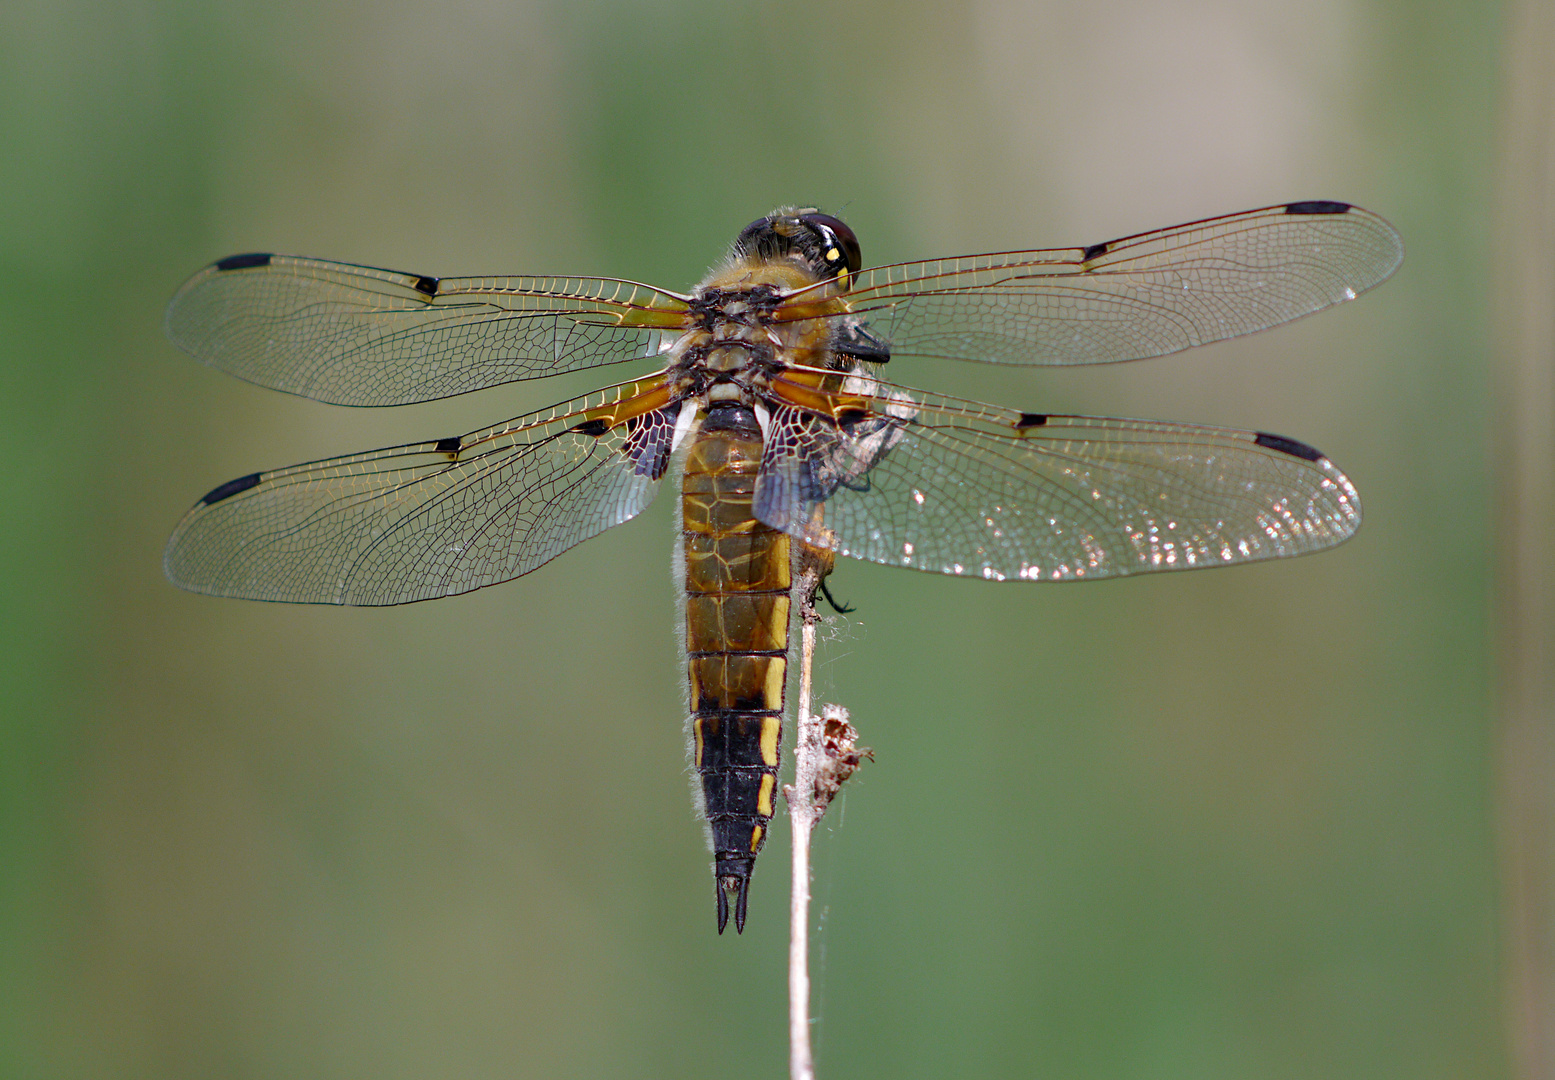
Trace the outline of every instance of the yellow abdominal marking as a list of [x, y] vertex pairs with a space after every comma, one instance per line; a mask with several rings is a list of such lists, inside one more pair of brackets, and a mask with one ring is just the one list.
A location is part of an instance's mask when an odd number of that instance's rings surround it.
[[769, 773], [762, 776], [757, 802], [757, 813], [764, 817], [770, 817], [774, 815], [773, 793], [774, 795], [776, 777]]
[[786, 661], [783, 657], [774, 657], [767, 666], [764, 693], [768, 709], [782, 709]]
[[777, 598], [773, 606], [768, 629], [769, 640], [774, 643], [781, 643], [786, 647], [789, 616], [789, 597], [782, 596]]
[[780, 717], [765, 717], [762, 721], [760, 740], [760, 748], [763, 764], [770, 767], [776, 767], [778, 763], [778, 757], [781, 722]]

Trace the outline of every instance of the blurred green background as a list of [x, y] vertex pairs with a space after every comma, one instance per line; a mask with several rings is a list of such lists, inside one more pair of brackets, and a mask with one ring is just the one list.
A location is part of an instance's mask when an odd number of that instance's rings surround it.
[[0, 343], [4, 363], [0, 610], [0, 1072], [9, 1077], [689, 1077], [785, 1075], [786, 821], [758, 866], [746, 934], [716, 937], [708, 856], [687, 793], [671, 575], [672, 498], [521, 581], [460, 598], [388, 610], [328, 610], [222, 601], [179, 593], [161, 577], [161, 544], [186, 507], [215, 484], [257, 469], [475, 428], [625, 376], [586, 374], [394, 411], [347, 411], [263, 391], [196, 365], [160, 335], [166, 299], [200, 265], [233, 252], [268, 249], [439, 274], [585, 272], [688, 288], [744, 224], [780, 203], [817, 203], [856, 227], [868, 262], [1078, 243], [1291, 199], [1344, 198], [1389, 217], [1409, 251], [1398, 277], [1360, 302], [1263, 336], [1140, 364], [1057, 372], [906, 361], [898, 381], [1031, 410], [1133, 415], [1271, 430], [1313, 443], [1338, 460], [1363, 492], [1367, 522], [1356, 540], [1321, 557], [1217, 572], [1060, 587], [993, 585], [848, 563], [832, 588], [859, 609], [828, 632], [819, 695], [848, 705], [875, 755], [818, 834], [815, 1034], [822, 1077], [1477, 1078], [1504, 1074], [1491, 801], [1488, 244], [1501, 22], [1485, 0], [1246, 2], [826, 3], [133, 3], [17, 0], [0, 10]]

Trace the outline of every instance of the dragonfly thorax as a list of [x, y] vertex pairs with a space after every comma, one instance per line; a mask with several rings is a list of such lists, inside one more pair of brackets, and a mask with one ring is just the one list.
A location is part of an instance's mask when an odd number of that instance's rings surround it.
[[[743, 400], [748, 404], [762, 394], [773, 374], [790, 367], [830, 368], [835, 366], [833, 318], [782, 318], [778, 313], [789, 289], [765, 281], [742, 289], [707, 284], [695, 293], [687, 322], [690, 328], [667, 350], [672, 358], [671, 368], [685, 393], [705, 396], [707, 400]], [[793, 264], [770, 268], [795, 285], [805, 285], [804, 275], [795, 275]]]

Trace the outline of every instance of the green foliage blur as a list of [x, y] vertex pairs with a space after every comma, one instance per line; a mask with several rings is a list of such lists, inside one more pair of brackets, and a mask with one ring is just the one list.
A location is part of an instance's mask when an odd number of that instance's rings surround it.
[[832, 592], [858, 608], [826, 633], [818, 694], [848, 706], [875, 756], [827, 817], [817, 840], [816, 1050], [823, 1077], [1456, 1078], [1502, 1074], [1490, 788], [1488, 245], [1499, 26], [1496, 6], [1472, 0], [1255, 2], [706, 3], [648, 0], [571, 4], [15, 0], [0, 13], [0, 402], [7, 465], [0, 486], [0, 1075], [19, 1078], [692, 1077], [785, 1075], [786, 821], [758, 864], [746, 934], [716, 936], [709, 859], [688, 793], [670, 561], [673, 498], [520, 581], [460, 598], [388, 610], [328, 610], [215, 600], [178, 592], [161, 577], [161, 544], [186, 507], [215, 484], [258, 469], [473, 429], [625, 376], [594, 372], [392, 411], [348, 411], [260, 390], [194, 364], [160, 334], [165, 301], [202, 264], [237, 251], [282, 251], [437, 274], [600, 273], [689, 288], [746, 222], [781, 204], [817, 204], [855, 226], [868, 263], [1099, 239], [1291, 199], [1347, 199], [1391, 219], [1409, 251], [1398, 277], [1357, 303], [1255, 338], [1143, 363], [1059, 372], [903, 361], [894, 380], [1034, 411], [1131, 415], [1271, 430], [1321, 446], [1360, 487], [1367, 521], [1355, 541], [1319, 557], [1208, 573], [1053, 587], [943, 579], [861, 564], [841, 565]]

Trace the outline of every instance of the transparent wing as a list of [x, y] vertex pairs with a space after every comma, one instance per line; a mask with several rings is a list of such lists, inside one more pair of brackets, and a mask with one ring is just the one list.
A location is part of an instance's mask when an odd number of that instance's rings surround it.
[[574, 545], [635, 516], [652, 500], [667, 464], [676, 412], [660, 382], [646, 380], [616, 387], [469, 435], [373, 451], [243, 477], [218, 487], [195, 505], [171, 536], [163, 559], [167, 575], [177, 585], [197, 592], [262, 600], [385, 606], [461, 593], [526, 574]]
[[1070, 580], [1219, 565], [1303, 554], [1331, 546], [1353, 535], [1362, 517], [1353, 485], [1325, 456], [1299, 442], [1265, 434], [1151, 421], [1029, 414], [905, 390], [855, 375], [832, 400], [831, 414], [777, 401], [806, 392], [777, 382], [754, 507], [757, 518], [816, 546], [882, 564], [991, 579]]
[[658, 355], [664, 331], [680, 326], [685, 298], [644, 285], [608, 278], [434, 278], [325, 261], [274, 255], [241, 255], [222, 260], [198, 272], [173, 297], [166, 316], [166, 332], [177, 345], [201, 361], [259, 385], [326, 402], [358, 406], [397, 405], [446, 397], [504, 383]]
[[859, 273], [846, 297], [849, 305], [897, 355], [917, 355], [1032, 365], [1108, 363], [1161, 355], [1269, 328], [1356, 296], [1390, 276], [1403, 260], [1401, 239], [1385, 220], [1345, 203], [1307, 202], [1269, 207], [1078, 248], [991, 254], [885, 266]]

